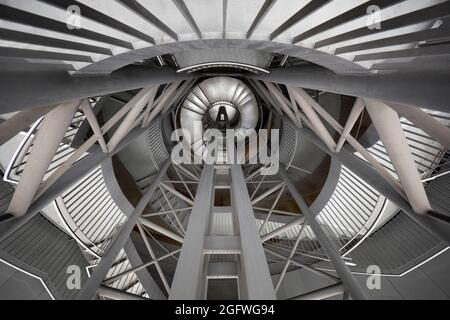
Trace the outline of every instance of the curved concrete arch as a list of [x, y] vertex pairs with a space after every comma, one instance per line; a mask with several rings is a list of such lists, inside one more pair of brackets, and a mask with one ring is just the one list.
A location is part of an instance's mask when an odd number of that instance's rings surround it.
[[112, 160], [111, 158], [106, 159], [108, 160], [103, 161], [102, 165], [102, 171], [106, 186], [112, 198], [116, 204], [119, 209], [128, 217], [133, 213], [134, 207], [123, 193], [120, 186], [114, 171]]
[[353, 62], [321, 51], [286, 43], [260, 40], [232, 39], [210, 39], [206, 40], [191, 40], [151, 46], [129, 51], [95, 62], [84, 67], [74, 73], [74, 75], [90, 75], [95, 74], [102, 75], [109, 74], [116, 70], [131, 64], [157, 56], [171, 53], [195, 50], [207, 50], [221, 48], [250, 49], [273, 53], [277, 53], [294, 57], [305, 60], [323, 67], [337, 74], [370, 74], [371, 72], [360, 65]]
[[310, 207], [312, 213], [317, 216], [327, 204], [334, 192], [338, 183], [340, 177], [341, 171], [342, 166], [340, 162], [331, 157], [331, 162], [329, 172], [325, 183], [319, 195]]

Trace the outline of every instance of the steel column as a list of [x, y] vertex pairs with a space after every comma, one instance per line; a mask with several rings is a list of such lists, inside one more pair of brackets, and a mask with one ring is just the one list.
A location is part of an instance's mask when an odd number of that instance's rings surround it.
[[79, 101], [61, 105], [46, 115], [40, 126], [36, 135], [32, 149], [20, 180], [12, 199], [7, 212], [17, 217], [25, 215], [35, 196], [43, 179], [70, 124], [81, 102]]
[[18, 113], [14, 115], [9, 119], [5, 121], [0, 124], [0, 147], [36, 121], [43, 116], [55, 108], [57, 106], [46, 106], [44, 107], [38, 108], [30, 110], [25, 110]]
[[407, 141], [405, 134], [402, 128], [398, 114], [392, 109], [382, 102], [369, 99], [366, 99], [366, 106], [384, 146], [385, 147], [409, 201], [414, 210], [420, 214], [425, 214], [432, 210], [418, 171], [417, 166], [412, 157], [410, 148]]
[[215, 170], [213, 165], [205, 165], [202, 172], [198, 188], [185, 237], [178, 263], [173, 280], [169, 300], [187, 300], [202, 299], [203, 286], [204, 255], [203, 251], [205, 243], [205, 237], [209, 223], [209, 219], [212, 209], [213, 203]]
[[231, 178], [231, 192], [232, 206], [235, 212], [241, 243], [241, 267], [246, 285], [245, 288], [241, 288], [242, 295], [244, 299], [255, 300], [272, 300], [276, 299], [274, 288], [259, 232], [255, 222], [255, 218], [243, 171], [240, 165], [230, 164]]
[[396, 104], [388, 104], [393, 109], [400, 115], [406, 118], [429, 135], [432, 138], [437, 141], [445, 147], [450, 148], [450, 128], [447, 127], [442, 123], [424, 111], [418, 108], [409, 107]]

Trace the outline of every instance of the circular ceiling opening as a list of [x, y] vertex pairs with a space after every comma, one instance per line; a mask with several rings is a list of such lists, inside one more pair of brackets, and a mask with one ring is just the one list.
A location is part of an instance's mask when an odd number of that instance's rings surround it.
[[206, 147], [208, 142], [204, 138], [204, 133], [209, 129], [217, 129], [221, 130], [230, 129], [234, 129], [237, 143], [245, 142], [251, 132], [256, 132], [259, 121], [260, 115], [257, 99], [251, 90], [243, 81], [229, 77], [216, 77], [205, 80], [196, 85], [186, 97], [182, 103], [179, 113], [179, 123], [184, 135], [189, 134], [189, 138], [182, 141], [189, 141], [192, 146], [185, 146], [192, 148], [195, 157], [202, 158], [202, 146]]

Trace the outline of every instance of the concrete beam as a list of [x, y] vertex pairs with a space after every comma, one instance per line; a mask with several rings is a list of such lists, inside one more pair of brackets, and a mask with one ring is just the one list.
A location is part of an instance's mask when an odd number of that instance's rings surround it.
[[239, 233], [241, 241], [241, 252], [240, 263], [243, 276], [239, 281], [245, 285], [240, 285], [241, 297], [248, 300], [275, 300], [276, 297], [274, 288], [258, 228], [255, 223], [254, 213], [247, 188], [245, 179], [241, 165], [230, 164], [231, 186], [231, 200], [235, 218], [237, 219], [236, 223], [239, 229]]
[[114, 238], [105, 255], [103, 255], [98, 265], [89, 279], [78, 294], [76, 298], [78, 300], [84, 300], [93, 299], [97, 291], [100, 287], [108, 272], [111, 268], [115, 260], [120, 252], [124, 247], [129, 238], [130, 234], [137, 223], [142, 213], [148, 204], [163, 177], [166, 173], [171, 163], [170, 161], [166, 161], [164, 166], [160, 170], [150, 186], [145, 192], [132, 214], [121, 228], [116, 237]]
[[73, 77], [66, 72], [0, 72], [0, 95], [2, 98], [0, 102], [0, 114], [8, 113], [20, 110], [59, 104], [70, 101], [93, 97], [100, 96], [122, 91], [138, 89], [148, 86], [188, 79], [195, 77], [194, 75], [179, 74], [172, 70], [162, 69], [154, 69], [146, 67], [132, 66], [128, 66], [107, 76], [97, 76]]
[[426, 112], [418, 108], [412, 108], [407, 106], [403, 106], [398, 104], [389, 104], [390, 107], [395, 110], [398, 114], [407, 119], [413, 123], [422, 130], [445, 147], [450, 148], [450, 128], [446, 127], [444, 124], [433, 117]]
[[7, 212], [17, 217], [25, 215], [30, 206], [33, 201], [41, 183], [62, 140], [80, 104], [80, 100], [61, 105], [46, 115], [41, 124], [36, 135], [29, 157], [25, 165], [24, 170], [10, 203]]
[[57, 106], [46, 106], [38, 108], [31, 110], [25, 110], [16, 114], [9, 119], [5, 121], [0, 124], [0, 146], [4, 144], [10, 140], [22, 131], [26, 129], [36, 121], [43, 116], [55, 108]]

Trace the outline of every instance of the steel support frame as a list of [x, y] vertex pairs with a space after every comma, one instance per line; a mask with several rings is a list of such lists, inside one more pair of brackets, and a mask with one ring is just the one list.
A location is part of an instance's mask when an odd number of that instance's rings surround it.
[[16, 217], [20, 217], [24, 216], [38, 193], [39, 188], [44, 177], [58, 148], [60, 145], [76, 111], [77, 111], [80, 105], [80, 101], [77, 101], [60, 105], [45, 116], [36, 135], [32, 149], [20, 180], [15, 191], [8, 208], [7, 213], [11, 214]]
[[353, 299], [362, 300], [366, 300], [367, 298], [365, 293], [353, 276], [348, 267], [345, 263], [337, 249], [333, 245], [328, 237], [301, 195], [297, 190], [295, 186], [290, 180], [284, 170], [280, 168], [279, 174], [284, 181], [292, 196], [304, 215], [309, 225], [316, 236], [322, 247], [335, 268], [348, 293], [352, 296]]
[[76, 298], [79, 300], [86, 300], [95, 298], [96, 293], [104, 280], [108, 272], [111, 268], [116, 258], [128, 240], [131, 233], [136, 224], [137, 224], [142, 213], [145, 209], [157, 188], [158, 188], [160, 182], [165, 175], [171, 163], [168, 159], [160, 170], [150, 186], [146, 191], [133, 212], [122, 227], [105, 254], [101, 259], [98, 265], [89, 279], [78, 294]]
[[330, 298], [346, 293], [344, 284], [339, 283], [329, 286], [301, 295], [288, 299], [290, 300], [322, 300]]
[[254, 213], [247, 188], [245, 178], [241, 166], [236, 164], [230, 164], [231, 186], [231, 194], [232, 206], [237, 222], [241, 244], [241, 270], [243, 279], [241, 281], [246, 284], [241, 287], [241, 298], [251, 300], [275, 300], [276, 296], [267, 261], [261, 239], [255, 221]]
[[204, 267], [205, 260], [203, 251], [205, 244], [205, 237], [209, 223], [209, 219], [212, 211], [214, 192], [215, 168], [211, 165], [204, 165], [192, 210], [178, 263], [173, 280], [169, 300], [188, 300], [203, 299]]
[[[75, 163], [63, 173], [43, 192], [37, 196], [29, 208], [26, 214], [22, 217], [16, 218], [12, 216], [10, 218], [0, 222], [0, 241], [4, 240], [34, 217], [40, 210], [53, 201], [67, 189], [76, 183], [97, 166], [101, 165], [102, 162], [111, 157], [120, 151], [141, 135], [148, 131], [141, 128], [136, 128], [121, 142], [113, 152], [107, 154], [103, 153], [100, 149], [94, 145], [89, 148], [90, 155], [82, 159]], [[153, 121], [159, 121], [163, 118], [160, 116]]]

